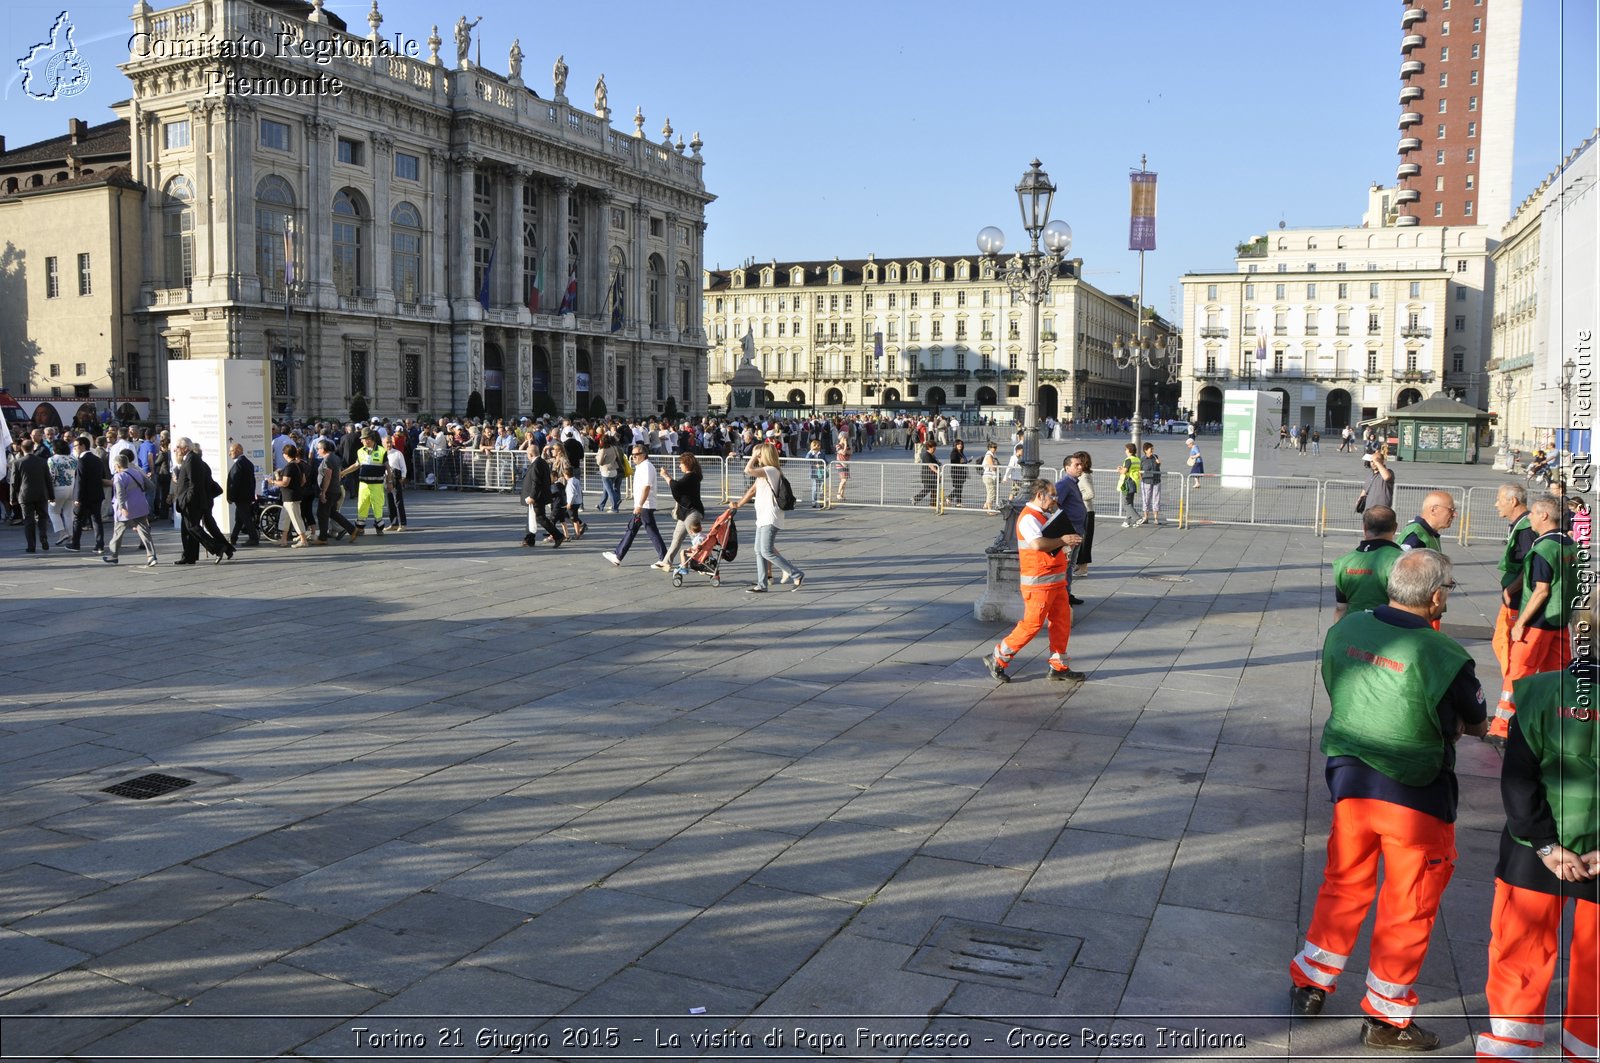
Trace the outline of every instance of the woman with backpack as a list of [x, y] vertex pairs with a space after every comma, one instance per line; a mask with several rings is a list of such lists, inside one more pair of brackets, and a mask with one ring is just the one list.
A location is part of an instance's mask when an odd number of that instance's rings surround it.
[[794, 495], [782, 473], [776, 448], [767, 442], [755, 445], [744, 471], [752, 482], [741, 498], [732, 504], [731, 509], [736, 511], [754, 498], [757, 513], [756, 546], [757, 559], [755, 584], [746, 589], [748, 593], [764, 593], [768, 591], [769, 565], [776, 565], [782, 572], [780, 583], [793, 583], [792, 590], [800, 590], [805, 574], [795, 567], [776, 550], [777, 532], [783, 527], [784, 511], [794, 507]]

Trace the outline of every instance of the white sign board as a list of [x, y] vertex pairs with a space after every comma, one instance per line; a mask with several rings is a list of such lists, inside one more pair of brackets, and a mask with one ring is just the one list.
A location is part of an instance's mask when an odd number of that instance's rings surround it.
[[[259, 471], [264, 468], [270, 444], [269, 408], [267, 362], [260, 360], [202, 360], [169, 360], [168, 371], [172, 440], [185, 436], [198, 446], [217, 483], [225, 486], [231, 443], [238, 442]], [[213, 514], [224, 533], [231, 534], [231, 509], [223, 493], [213, 503]]]
[[1277, 469], [1277, 452], [1275, 448], [1282, 419], [1282, 395], [1272, 392], [1231, 390], [1224, 393], [1221, 485], [1226, 488], [1253, 489], [1255, 476], [1275, 476]]

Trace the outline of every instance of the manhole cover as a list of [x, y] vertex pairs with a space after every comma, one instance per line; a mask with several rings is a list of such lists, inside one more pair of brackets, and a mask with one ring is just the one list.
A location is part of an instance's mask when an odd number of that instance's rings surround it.
[[1158, 574], [1156, 575], [1144, 575], [1138, 578], [1156, 582], [1175, 583], [1191, 582], [1188, 577], [1177, 575], [1166, 575]]
[[172, 792], [192, 785], [194, 780], [157, 773], [151, 773], [104, 788], [101, 792], [135, 800], [145, 800]]
[[1052, 996], [1057, 992], [1083, 941], [1067, 936], [944, 917], [936, 925], [926, 941], [906, 963], [903, 970]]

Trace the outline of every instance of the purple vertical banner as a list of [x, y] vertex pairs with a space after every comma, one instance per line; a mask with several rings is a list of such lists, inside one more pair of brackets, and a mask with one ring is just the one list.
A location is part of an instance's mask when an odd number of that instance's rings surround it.
[[1129, 251], [1152, 251], [1156, 249], [1156, 189], [1157, 173], [1142, 170], [1130, 172], [1131, 195]]

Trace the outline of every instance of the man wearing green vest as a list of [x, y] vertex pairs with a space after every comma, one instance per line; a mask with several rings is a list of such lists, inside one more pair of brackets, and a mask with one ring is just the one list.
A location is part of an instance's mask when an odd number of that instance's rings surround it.
[[1477, 1037], [1479, 1059], [1526, 1058], [1543, 1048], [1547, 998], [1558, 956], [1566, 898], [1573, 898], [1566, 1005], [1562, 1025], [1562, 1046], [1566, 1059], [1596, 1059], [1600, 1038], [1596, 1016], [1600, 1009], [1600, 792], [1600, 667], [1596, 661], [1594, 615], [1587, 610], [1573, 617], [1575, 662], [1567, 669], [1534, 674], [1515, 681], [1516, 715], [1510, 725], [1500, 784], [1507, 820], [1500, 842], [1486, 990], [1491, 1028]]
[[1335, 622], [1339, 621], [1349, 612], [1363, 612], [1388, 604], [1387, 580], [1394, 563], [1403, 553], [1395, 539], [1397, 520], [1394, 510], [1386, 506], [1373, 506], [1363, 511], [1364, 539], [1355, 550], [1337, 559], [1333, 566], [1336, 597]]
[[1425, 497], [1421, 512], [1399, 535], [1399, 543], [1404, 550], [1425, 549], [1440, 551], [1441, 539], [1439, 535], [1453, 524], [1456, 513], [1453, 497], [1446, 491], [1432, 491]]
[[[1440, 1038], [1411, 1021], [1419, 999], [1413, 987], [1424, 960], [1441, 896], [1453, 873], [1458, 786], [1454, 772], [1454, 742], [1460, 733], [1483, 734], [1486, 728], [1483, 696], [1467, 650], [1429, 626], [1444, 612], [1453, 583], [1450, 560], [1433, 550], [1408, 551], [1393, 564], [1388, 581], [1389, 603], [1370, 612], [1352, 613], [1329, 630], [1323, 651], [1322, 674], [1332, 707], [1320, 747], [1328, 757], [1326, 775], [1334, 806], [1324, 877], [1303, 949], [1291, 962], [1291, 1009], [1299, 1015], [1318, 1015], [1344, 968], [1375, 895], [1377, 908], [1364, 995], [1362, 1043], [1373, 1048], [1422, 1052], [1437, 1047]], [[1384, 883], [1377, 887], [1381, 856]]]
[[1491, 643], [1503, 678], [1497, 706], [1486, 740], [1498, 745], [1505, 739], [1511, 714], [1515, 711], [1512, 689], [1514, 680], [1521, 677], [1511, 671], [1509, 631], [1521, 611], [1523, 574], [1526, 559], [1536, 536], [1529, 521], [1527, 491], [1521, 484], [1505, 483], [1497, 491], [1495, 505], [1497, 513], [1508, 522], [1509, 527], [1501, 558], [1497, 566], [1500, 578], [1502, 603], [1498, 611]]
[[1530, 503], [1529, 522], [1536, 535], [1524, 564], [1521, 611], [1510, 628], [1509, 662], [1511, 674], [1520, 677], [1540, 672], [1560, 670], [1568, 663], [1567, 617], [1579, 586], [1578, 545], [1562, 531], [1565, 514], [1562, 502], [1551, 496], [1543, 496]]

